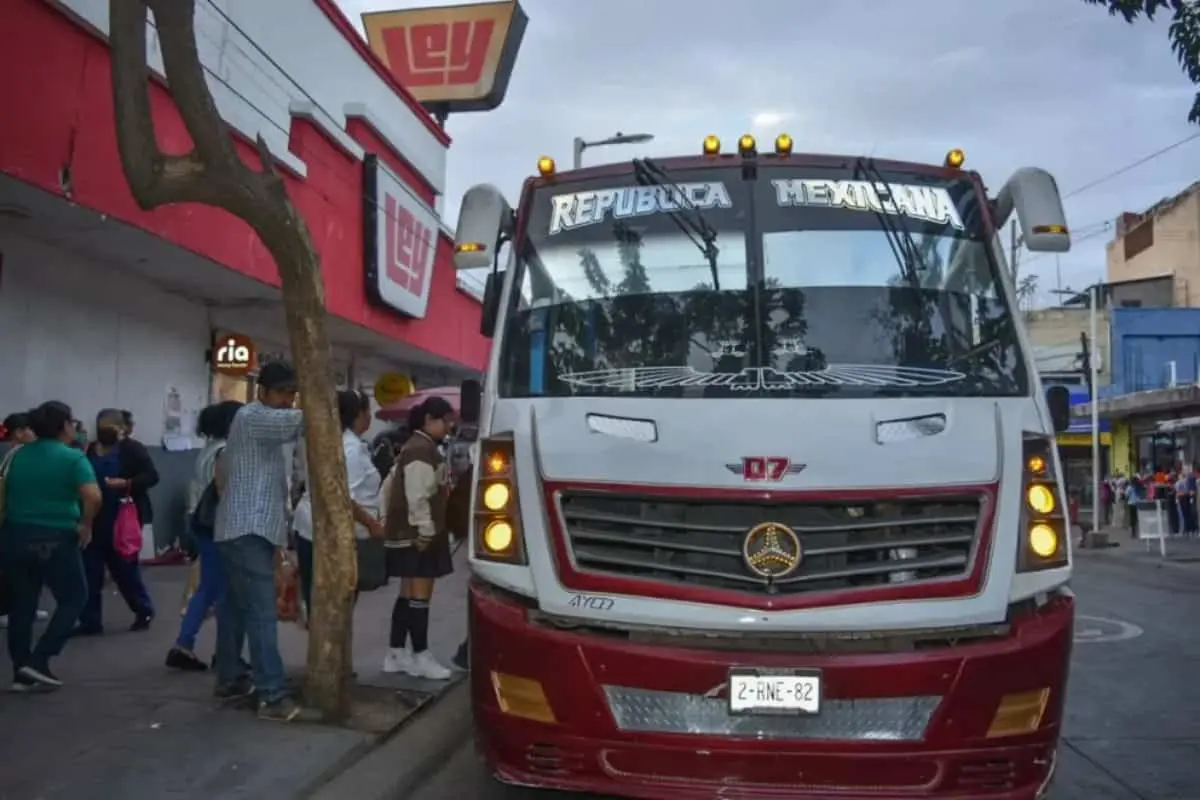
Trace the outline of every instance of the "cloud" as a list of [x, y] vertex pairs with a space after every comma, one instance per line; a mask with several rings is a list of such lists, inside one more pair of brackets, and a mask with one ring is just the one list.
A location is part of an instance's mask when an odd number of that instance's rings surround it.
[[[453, 219], [463, 191], [476, 181], [504, 186], [512, 199], [543, 153], [569, 163], [573, 137], [602, 138], [618, 130], [654, 132], [656, 140], [644, 145], [600, 148], [587, 152], [588, 162], [697, 152], [704, 136], [713, 132], [729, 143], [749, 128], [764, 136], [787, 129], [799, 150], [884, 156], [940, 162], [947, 149], [960, 146], [994, 192], [1018, 166], [1037, 165], [1053, 171], [1066, 193], [1191, 133], [1186, 117], [1192, 91], [1169, 50], [1165, 24], [1129, 26], [1082, 2], [1023, 0], [965, 5], [959, 0], [907, 0], [902, 4], [860, 0], [818, 4], [781, 0], [756, 0], [735, 13], [718, 0], [521, 0], [531, 20], [504, 105], [493, 112], [453, 116], [447, 126], [454, 140], [449, 162], [447, 213]], [[1061, 258], [1024, 256], [1029, 269], [1039, 273], [1043, 290], [1052, 288], [1060, 271], [1063, 283], [1077, 287], [1103, 277], [1105, 234], [1100, 226], [1124, 210], [1139, 210], [1195, 180], [1196, 142], [1067, 200], [1068, 219], [1076, 230], [1101, 230]], [[349, 15], [397, 6], [439, 5], [445, 0], [339, 0]]]

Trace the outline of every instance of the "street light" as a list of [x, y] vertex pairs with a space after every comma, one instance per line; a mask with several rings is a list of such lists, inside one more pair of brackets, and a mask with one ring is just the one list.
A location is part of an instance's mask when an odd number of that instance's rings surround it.
[[649, 133], [624, 134], [618, 131], [615, 135], [604, 139], [593, 141], [587, 141], [580, 137], [576, 137], [573, 141], [573, 169], [579, 169], [582, 165], [582, 156], [585, 149], [612, 145], [635, 144], [648, 142], [654, 139], [654, 135]]
[[[1097, 353], [1099, 295], [1102, 284], [1094, 284], [1087, 289], [1089, 301], [1089, 313], [1090, 345], [1088, 361], [1090, 392], [1090, 406], [1092, 449], [1092, 531], [1098, 531], [1100, 523], [1100, 484], [1101, 480], [1100, 457], [1100, 436], [1097, 388], [1098, 384], [1099, 360]], [[1065, 295], [1074, 297], [1081, 293], [1067, 290], [1052, 290], [1052, 294]]]

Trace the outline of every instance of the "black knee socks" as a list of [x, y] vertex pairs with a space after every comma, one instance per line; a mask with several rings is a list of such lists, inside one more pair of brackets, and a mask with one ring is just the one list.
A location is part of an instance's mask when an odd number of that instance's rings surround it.
[[410, 634], [414, 653], [419, 653], [428, 649], [429, 609], [429, 601], [412, 599], [408, 605], [408, 630]]
[[404, 597], [396, 597], [391, 615], [390, 636], [390, 648], [402, 648], [406, 646], [409, 630], [409, 600]]

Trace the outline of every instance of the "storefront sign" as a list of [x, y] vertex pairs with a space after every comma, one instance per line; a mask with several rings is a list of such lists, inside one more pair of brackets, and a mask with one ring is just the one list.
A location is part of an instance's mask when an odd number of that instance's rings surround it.
[[253, 341], [247, 336], [230, 332], [223, 332], [215, 336], [211, 353], [213, 371], [219, 374], [234, 377], [244, 377], [257, 369], [258, 362]]
[[377, 380], [374, 386], [374, 397], [379, 406], [388, 406], [412, 394], [415, 388], [412, 380], [409, 376], [397, 373], [386, 373]]
[[431, 110], [443, 113], [492, 110], [503, 101], [528, 20], [518, 1], [502, 2], [366, 13], [362, 18], [369, 46], [396, 78], [418, 101]]
[[[1093, 438], [1090, 432], [1086, 433], [1067, 432], [1058, 434], [1056, 439], [1059, 446], [1084, 447], [1091, 447]], [[1110, 432], [1105, 431], [1100, 433], [1100, 445], [1106, 447], [1111, 446], [1112, 436]]]
[[427, 310], [431, 281], [435, 263], [439, 227], [437, 215], [372, 153], [364, 158], [364, 253], [367, 293], [373, 300], [408, 316], [424, 318]]
[[[1089, 404], [1090, 398], [1089, 390], [1085, 387], [1068, 386], [1071, 409], [1075, 409]], [[1074, 416], [1074, 412], [1067, 432], [1073, 434], [1084, 433], [1090, 435], [1092, 428], [1090, 416]], [[1099, 427], [1102, 432], [1107, 432], [1111, 430], [1111, 424], [1108, 419], [1100, 418]]]

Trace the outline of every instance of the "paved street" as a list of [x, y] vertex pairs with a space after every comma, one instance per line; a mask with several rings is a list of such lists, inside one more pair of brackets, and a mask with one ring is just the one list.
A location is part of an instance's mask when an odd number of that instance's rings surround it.
[[[1200, 794], [1200, 638], [1195, 622], [1200, 613], [1200, 562], [1200, 549], [1172, 542], [1170, 556], [1180, 561], [1160, 566], [1158, 560], [1126, 547], [1100, 554], [1080, 553], [1075, 582], [1080, 611], [1070, 689], [1065, 741], [1060, 751], [1060, 773], [1050, 800], [1195, 800]], [[463, 746], [438, 775], [412, 796], [413, 800], [452, 800], [469, 797], [475, 800], [557, 800], [561, 795], [533, 792], [505, 791], [491, 782], [468, 743]]]

